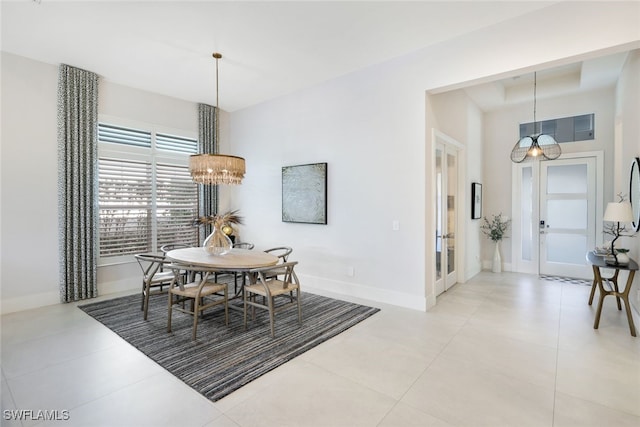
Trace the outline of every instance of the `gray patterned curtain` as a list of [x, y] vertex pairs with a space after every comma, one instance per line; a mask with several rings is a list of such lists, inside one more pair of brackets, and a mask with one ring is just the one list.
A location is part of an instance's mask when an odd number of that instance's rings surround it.
[[97, 209], [97, 126], [98, 76], [90, 72], [62, 64], [59, 69], [58, 92], [58, 188], [59, 230], [59, 282], [61, 301], [68, 302], [97, 297], [97, 273], [96, 269], [97, 255], [98, 214]]
[[[199, 104], [199, 148], [201, 153], [218, 154], [218, 144], [216, 132], [216, 107], [205, 104]], [[218, 209], [218, 185], [208, 185], [198, 184], [199, 212], [199, 216], [208, 216], [216, 214]], [[200, 231], [200, 242], [203, 242], [205, 237], [212, 232], [212, 225], [209, 224], [202, 227]]]

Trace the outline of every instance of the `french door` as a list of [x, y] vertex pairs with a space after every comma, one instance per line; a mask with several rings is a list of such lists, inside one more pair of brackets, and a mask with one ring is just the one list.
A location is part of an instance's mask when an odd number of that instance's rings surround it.
[[591, 278], [591, 271], [585, 259], [586, 253], [597, 245], [597, 232], [601, 228], [595, 218], [601, 218], [602, 194], [602, 179], [598, 180], [602, 162], [601, 156], [578, 156], [550, 161], [542, 161], [517, 165], [514, 183], [514, 211], [513, 232], [514, 242], [512, 252], [516, 271], [545, 275], [581, 278]]
[[436, 234], [435, 238], [436, 254], [436, 296], [448, 289], [456, 283], [456, 250], [458, 190], [458, 168], [457, 149], [446, 144], [437, 143], [435, 154], [436, 172], [435, 176], [436, 184]]

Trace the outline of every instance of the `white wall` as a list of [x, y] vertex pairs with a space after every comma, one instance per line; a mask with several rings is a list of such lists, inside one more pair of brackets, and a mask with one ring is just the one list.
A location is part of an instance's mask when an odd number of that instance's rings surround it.
[[[630, 166], [633, 159], [640, 156], [640, 49], [630, 53], [616, 88], [617, 100], [615, 111], [615, 120], [617, 124], [616, 135], [616, 158], [614, 172], [614, 194], [621, 192], [628, 194], [629, 190], [629, 178]], [[621, 238], [621, 245], [630, 248], [630, 256], [637, 261], [640, 260], [640, 234], [632, 238]], [[636, 274], [630, 296], [630, 300], [635, 309], [640, 312], [640, 274]], [[614, 201], [611, 199], [605, 199], [605, 202]], [[623, 275], [622, 279], [626, 281], [626, 275]]]
[[[262, 248], [284, 244], [295, 248], [291, 258], [300, 261], [299, 272], [307, 288], [320, 288], [326, 291], [382, 299], [404, 305], [424, 309], [424, 287], [423, 208], [415, 210], [415, 204], [424, 198], [424, 91], [411, 93], [412, 114], [405, 114], [405, 94], [413, 92], [389, 73], [389, 67], [381, 66], [369, 73], [351, 75], [318, 88], [301, 91], [279, 100], [231, 114], [231, 141], [247, 162], [247, 174], [243, 185], [234, 190], [238, 198], [237, 206], [246, 218], [243, 238]], [[281, 223], [281, 166], [315, 162], [328, 162], [328, 225]], [[400, 230], [392, 231], [393, 220], [399, 221]]]
[[27, 307], [54, 304], [59, 301], [58, 282], [58, 262], [57, 169], [57, 67], [2, 53], [1, 93], [2, 121], [1, 126], [1, 193], [2, 197], [1, 216], [1, 268], [2, 312], [8, 311], [13, 307]]
[[[484, 170], [485, 193], [484, 215], [488, 216], [499, 213], [512, 217], [511, 179], [512, 163], [508, 161], [510, 152], [519, 138], [519, 124], [532, 121], [533, 103], [525, 103], [500, 110], [489, 112], [484, 115], [485, 130], [484, 143], [488, 153]], [[595, 113], [595, 140], [560, 144], [564, 153], [570, 153], [590, 151], [604, 151], [604, 200], [610, 200], [613, 196], [614, 109], [615, 101], [614, 86], [578, 95], [565, 95], [558, 97], [537, 100], [537, 120], [543, 120], [584, 114]], [[502, 253], [505, 270], [511, 270], [512, 246], [512, 239], [508, 238], [502, 241]], [[494, 246], [489, 239], [483, 238], [482, 257], [486, 266], [490, 266]], [[505, 159], [499, 162], [494, 159]], [[512, 235], [511, 229], [508, 236]]]
[[[426, 122], [425, 91], [459, 85], [545, 64], [550, 66], [638, 45], [640, 3], [587, 2], [577, 11], [574, 2], [556, 5], [449, 42], [431, 46], [420, 51], [230, 115], [229, 122], [230, 153], [245, 156], [248, 170], [245, 184], [225, 191], [229, 208], [240, 208], [247, 221], [242, 237], [264, 247], [285, 244], [294, 246], [294, 259], [299, 259], [305, 286], [327, 292], [356, 295], [422, 309], [435, 303], [431, 267], [434, 263], [433, 219], [428, 208], [433, 197], [429, 180], [432, 172], [430, 122]], [[55, 102], [57, 68], [2, 53], [2, 245], [2, 311], [57, 302], [57, 190]], [[329, 226], [285, 224], [280, 221], [280, 167], [285, 165], [325, 161], [329, 163]], [[112, 115], [141, 113], [138, 119], [178, 128], [195, 122], [195, 105], [113, 86], [111, 91], [101, 86], [101, 107]], [[545, 31], [534, 35], [522, 30], [524, 22], [545, 22]], [[41, 154], [30, 162], [33, 175], [25, 177], [22, 166], [27, 154]], [[481, 162], [469, 158], [467, 164], [474, 168], [468, 179], [477, 179]], [[31, 268], [34, 253], [38, 255], [39, 269]], [[397, 219], [401, 230], [393, 231], [391, 225]], [[131, 278], [133, 286], [139, 286], [137, 274]], [[110, 283], [125, 285], [120, 276]], [[346, 274], [352, 266], [356, 275]], [[467, 126], [477, 130], [478, 123]]]

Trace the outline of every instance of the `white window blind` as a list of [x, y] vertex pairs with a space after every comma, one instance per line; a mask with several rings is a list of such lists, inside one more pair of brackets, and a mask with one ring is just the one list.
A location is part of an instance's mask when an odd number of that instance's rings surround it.
[[116, 126], [107, 124], [99, 123], [98, 130], [98, 138], [100, 142], [109, 142], [134, 146], [151, 148], [151, 132], [147, 131], [131, 129]]
[[149, 251], [151, 247], [152, 225], [152, 171], [151, 164], [147, 162], [136, 162], [119, 159], [99, 158], [99, 210], [100, 256], [105, 257], [132, 254]]
[[143, 252], [158, 252], [163, 244], [180, 243], [197, 246], [198, 230], [190, 224], [197, 215], [197, 185], [192, 182], [188, 169], [188, 156], [197, 152], [197, 141], [191, 138], [165, 134], [102, 123], [98, 124], [99, 149], [99, 208], [100, 258], [104, 261]]
[[156, 168], [156, 182], [157, 194], [156, 201], [158, 246], [173, 243], [195, 243], [194, 238], [196, 236], [194, 227], [190, 224], [197, 215], [197, 189], [191, 178], [187, 167], [167, 164], [157, 163]]
[[197, 151], [197, 141], [193, 139], [178, 136], [162, 134], [156, 134], [156, 147], [161, 150], [166, 150], [176, 152], [180, 152], [188, 154], [195, 154]]

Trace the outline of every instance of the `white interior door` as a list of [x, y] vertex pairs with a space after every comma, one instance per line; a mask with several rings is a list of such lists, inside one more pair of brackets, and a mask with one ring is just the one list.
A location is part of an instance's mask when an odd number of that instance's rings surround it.
[[596, 246], [595, 232], [596, 208], [596, 171], [594, 158], [558, 160], [540, 163], [540, 207], [539, 222], [540, 274], [581, 278], [591, 278], [591, 272], [585, 260], [585, 254]]
[[456, 248], [458, 196], [458, 167], [457, 150], [453, 147], [438, 143], [436, 147], [435, 159], [436, 167], [436, 237], [435, 241], [436, 249], [436, 295], [440, 294], [456, 283]]
[[601, 152], [570, 154], [558, 160], [532, 162], [514, 165], [514, 174], [512, 198], [513, 202], [513, 235], [512, 258], [514, 262], [514, 271], [537, 274], [581, 278], [591, 278], [591, 271], [586, 263], [585, 254], [603, 240], [597, 238], [602, 229], [602, 223], [595, 220], [602, 217], [602, 179], [598, 180], [596, 176], [602, 176], [603, 166], [603, 156]]

